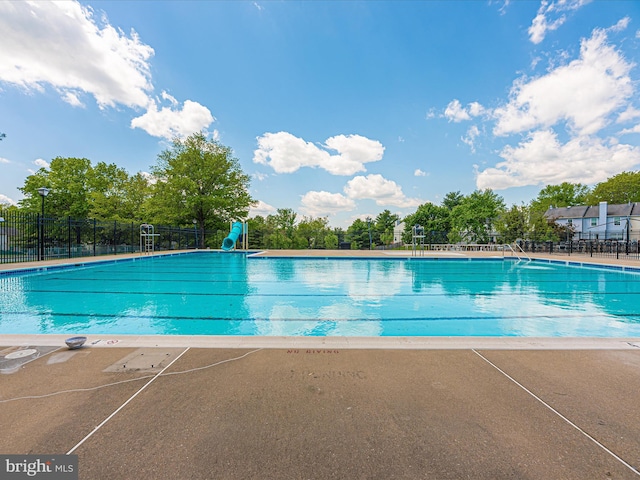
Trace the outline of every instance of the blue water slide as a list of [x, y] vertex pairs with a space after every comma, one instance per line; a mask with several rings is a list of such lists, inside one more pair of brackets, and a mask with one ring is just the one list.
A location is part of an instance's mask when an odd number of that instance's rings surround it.
[[229, 234], [223, 241], [222, 250], [226, 251], [230, 251], [234, 249], [236, 242], [243, 231], [243, 224], [240, 222], [234, 222], [232, 226], [231, 230]]

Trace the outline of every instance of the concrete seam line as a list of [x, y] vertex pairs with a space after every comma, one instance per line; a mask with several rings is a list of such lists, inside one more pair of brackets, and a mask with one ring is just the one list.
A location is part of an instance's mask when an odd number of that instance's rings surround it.
[[640, 476], [640, 471], [628, 463], [596, 439], [547, 403], [497, 366], [473, 348], [473, 352], [519, 387], [548, 409], [554, 413], [571, 426], [617, 460], [637, 475]]
[[[73, 393], [94, 391], [100, 389], [132, 382], [139, 381], [154, 377], [156, 375], [148, 375], [126, 380], [100, 385], [93, 387], [71, 389], [58, 391], [40, 395], [32, 395], [20, 397], [16, 397], [0, 400], [0, 404], [14, 401], [34, 399], [40, 399], [68, 393]], [[251, 354], [263, 350], [260, 348], [249, 352], [241, 356], [223, 360], [212, 364], [183, 371], [165, 373], [160, 376], [167, 377], [165, 376], [184, 374], [217, 366], [229, 362], [241, 359]]]
[[187, 348], [171, 362], [167, 366], [151, 379], [128, 399], [119, 407], [88, 434], [70, 450], [67, 452], [67, 456], [71, 454], [103, 426], [120, 411], [129, 403], [139, 394], [145, 389], [153, 382], [162, 375], [163, 372], [169, 368], [183, 355], [191, 348], [187, 347]]

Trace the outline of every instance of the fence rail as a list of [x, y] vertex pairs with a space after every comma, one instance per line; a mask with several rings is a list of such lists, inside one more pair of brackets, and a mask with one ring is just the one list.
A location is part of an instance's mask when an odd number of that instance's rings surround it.
[[[637, 240], [630, 241], [604, 240], [600, 241], [593, 240], [569, 242], [559, 242], [543, 241], [539, 242], [527, 241], [515, 241], [514, 250], [528, 254], [540, 253], [562, 255], [576, 255], [622, 259], [626, 258], [634, 260], [640, 260], [640, 244]], [[424, 250], [431, 251], [485, 252], [503, 252], [510, 247], [502, 244], [451, 244], [443, 243], [437, 244], [424, 245]], [[412, 244], [404, 244], [404, 250], [411, 249]]]
[[524, 251], [534, 253], [536, 252], [554, 254], [573, 255], [587, 255], [591, 257], [597, 257], [614, 258], [618, 259], [625, 258], [640, 260], [640, 243], [636, 240], [627, 241], [621, 240], [608, 239], [606, 240], [580, 240], [560, 242], [538, 242], [524, 241], [518, 242]]
[[[131, 222], [105, 221], [94, 219], [78, 219], [70, 217], [55, 217], [23, 212], [0, 211], [0, 263], [10, 263], [101, 255], [140, 252], [139, 224]], [[158, 235], [155, 241], [155, 251], [171, 250], [195, 248], [198, 235], [206, 235], [210, 232], [198, 232], [194, 229], [155, 225], [155, 231]]]

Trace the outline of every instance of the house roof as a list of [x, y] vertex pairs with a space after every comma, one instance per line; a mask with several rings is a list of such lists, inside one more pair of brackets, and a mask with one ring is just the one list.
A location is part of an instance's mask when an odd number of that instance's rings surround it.
[[[552, 219], [573, 218], [586, 218], [599, 217], [599, 205], [597, 206], [574, 206], [554, 208], [549, 208], [545, 213], [545, 217]], [[607, 216], [640, 216], [640, 202], [633, 202], [635, 203], [619, 204], [615, 204], [607, 205]]]

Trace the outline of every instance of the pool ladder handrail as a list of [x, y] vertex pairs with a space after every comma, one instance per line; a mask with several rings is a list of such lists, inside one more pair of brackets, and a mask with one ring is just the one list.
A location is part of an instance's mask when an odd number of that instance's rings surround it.
[[[512, 253], [519, 259], [517, 260], [522, 260], [522, 259], [518, 253], [514, 250], [511, 244], [504, 244], [503, 247], [503, 251], [504, 253], [504, 248], [507, 248], [512, 251]], [[522, 248], [518, 243], [515, 243], [516, 246], [528, 261], [532, 261], [532, 260]]]

